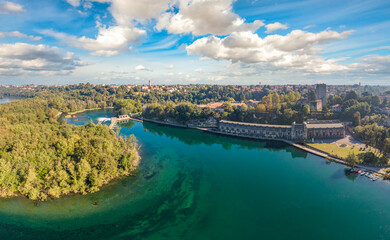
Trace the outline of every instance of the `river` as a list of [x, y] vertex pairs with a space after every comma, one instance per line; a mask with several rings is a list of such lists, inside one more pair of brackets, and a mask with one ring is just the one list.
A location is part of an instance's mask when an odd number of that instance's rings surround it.
[[[385, 182], [371, 182], [368, 178], [345, 174], [345, 166], [328, 162], [324, 159], [280, 143], [251, 141], [214, 135], [194, 130], [169, 127], [148, 123], [132, 122], [121, 129], [121, 135], [126, 136], [134, 134], [139, 141], [142, 160], [137, 176], [115, 181], [106, 186], [99, 192], [83, 196], [77, 195], [37, 204], [25, 199], [0, 199], [0, 239], [165, 239], [169, 240], [184, 239], [318, 239], [390, 239], [390, 185]], [[102, 117], [107, 118], [113, 114], [109, 111], [84, 112], [68, 122], [79, 125]]]
[[3, 97], [5, 98], [0, 98], [0, 104], [8, 103], [9, 102], [16, 101], [21, 99], [23, 98], [13, 97]]

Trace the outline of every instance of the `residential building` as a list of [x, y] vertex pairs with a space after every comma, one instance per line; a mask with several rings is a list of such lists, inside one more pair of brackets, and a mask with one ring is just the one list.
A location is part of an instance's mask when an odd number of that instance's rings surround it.
[[334, 112], [341, 112], [342, 110], [342, 106], [340, 104], [336, 104], [332, 106], [331, 107], [331, 111]]

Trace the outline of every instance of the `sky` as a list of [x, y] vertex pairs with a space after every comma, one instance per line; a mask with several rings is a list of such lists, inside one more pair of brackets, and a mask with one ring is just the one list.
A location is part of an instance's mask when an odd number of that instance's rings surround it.
[[6, 1], [0, 0], [0, 85], [15, 84], [72, 84], [89, 82], [95, 84], [147, 84], [149, 79], [154, 84], [229, 84], [240, 85], [313, 84], [317, 83], [344, 84], [390, 85], [390, 0], [301, 0], [297, 1], [243, 0], [52, 0], [24, 0]]

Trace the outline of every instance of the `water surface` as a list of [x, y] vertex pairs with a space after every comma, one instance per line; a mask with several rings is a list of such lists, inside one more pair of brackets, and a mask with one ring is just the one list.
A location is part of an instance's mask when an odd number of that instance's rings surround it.
[[21, 99], [23, 98], [11, 97], [3, 97], [5, 98], [0, 98], [0, 104], [8, 103], [9, 102], [16, 101]]
[[[138, 176], [119, 180], [104, 187], [100, 192], [84, 196], [70, 196], [61, 199], [39, 204], [23, 199], [14, 199], [0, 200], [0, 236], [4, 239], [166, 239], [172, 240], [177, 239], [390, 239], [390, 186], [384, 182], [372, 182], [366, 178], [345, 174], [344, 166], [328, 162], [318, 157], [279, 143], [258, 142], [213, 135], [193, 130], [167, 127], [149, 123], [134, 122], [121, 130], [123, 136], [134, 134], [139, 140], [142, 161]], [[109, 117], [111, 113], [103, 112], [88, 112], [81, 114], [75, 124], [82, 124], [91, 120], [96, 121], [98, 117]]]

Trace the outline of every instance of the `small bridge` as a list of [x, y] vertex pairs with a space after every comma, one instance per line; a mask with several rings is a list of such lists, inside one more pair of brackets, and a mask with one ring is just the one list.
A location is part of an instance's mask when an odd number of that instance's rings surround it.
[[111, 119], [111, 123], [109, 127], [109, 128], [113, 130], [117, 124], [117, 123], [126, 122], [133, 119], [132, 118], [130, 115], [121, 115], [118, 117], [112, 117]]
[[135, 117], [140, 115], [140, 113], [136, 113], [138, 114], [128, 115], [121, 115], [118, 117], [112, 117], [111, 119], [111, 123], [109, 127], [109, 128], [113, 130], [117, 124], [118, 123], [127, 122], [131, 120], [137, 120], [132, 117]]

